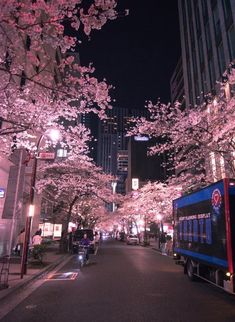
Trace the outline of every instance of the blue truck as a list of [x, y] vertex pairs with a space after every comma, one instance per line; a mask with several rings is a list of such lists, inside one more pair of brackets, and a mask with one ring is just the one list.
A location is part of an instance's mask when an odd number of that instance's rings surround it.
[[221, 288], [230, 293], [235, 294], [235, 277], [234, 273], [235, 261], [235, 180], [226, 178], [190, 194], [188, 194], [174, 200], [173, 205], [174, 231], [173, 246], [173, 252], [176, 263], [181, 263], [184, 267], [184, 272], [192, 280], [200, 278], [209, 282]]

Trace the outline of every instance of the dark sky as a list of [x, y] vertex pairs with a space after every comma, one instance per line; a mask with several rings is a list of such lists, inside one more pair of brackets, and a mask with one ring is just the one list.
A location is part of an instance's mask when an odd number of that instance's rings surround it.
[[116, 99], [115, 105], [122, 107], [133, 108], [143, 108], [146, 100], [151, 100], [156, 101], [159, 96], [164, 103], [170, 101], [170, 78], [180, 56], [180, 42], [177, 4], [177, 0], [165, 1], [167, 0], [148, 0], [144, 1], [132, 0], [118, 0], [118, 9], [121, 11], [126, 8], [130, 10], [129, 16], [123, 17], [113, 21], [108, 22], [100, 31], [94, 31], [91, 36], [91, 40], [83, 40], [80, 49], [80, 57], [82, 65], [87, 65], [92, 61], [96, 69], [95, 76], [101, 79], [106, 78], [109, 84], [115, 85], [115, 90], [111, 91], [112, 98]]

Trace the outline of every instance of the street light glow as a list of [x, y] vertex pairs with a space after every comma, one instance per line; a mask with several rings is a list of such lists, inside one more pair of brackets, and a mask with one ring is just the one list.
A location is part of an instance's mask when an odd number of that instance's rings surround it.
[[61, 135], [59, 130], [57, 129], [50, 129], [48, 133], [48, 135], [53, 142], [55, 142], [59, 141]]
[[157, 220], [161, 221], [162, 219], [162, 215], [158, 214], [157, 213], [156, 219], [157, 217]]
[[31, 204], [29, 206], [29, 215], [28, 213], [29, 217], [33, 217], [34, 216], [35, 206]]

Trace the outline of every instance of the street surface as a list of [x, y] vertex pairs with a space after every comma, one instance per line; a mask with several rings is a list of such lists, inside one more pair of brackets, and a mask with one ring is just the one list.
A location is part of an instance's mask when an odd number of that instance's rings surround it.
[[[124, 243], [115, 241], [105, 241], [100, 248], [96, 256], [91, 256], [89, 265], [78, 270], [76, 255], [53, 276], [49, 276], [29, 295], [1, 320], [1, 322], [50, 322], [54, 321], [59, 322], [65, 321], [76, 322], [180, 322], [235, 322], [235, 295], [234, 297], [204, 282], [190, 282], [184, 274], [181, 266], [175, 265], [172, 259], [162, 255], [152, 249], [138, 246], [128, 246]], [[65, 278], [59, 281], [58, 278]]]

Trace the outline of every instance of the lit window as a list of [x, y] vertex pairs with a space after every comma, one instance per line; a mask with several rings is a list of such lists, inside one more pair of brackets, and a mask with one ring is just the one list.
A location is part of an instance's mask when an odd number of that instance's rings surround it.
[[212, 172], [213, 180], [216, 181], [217, 181], [216, 172], [216, 164], [215, 153], [213, 152], [211, 152], [210, 155], [211, 168]]
[[67, 156], [67, 150], [65, 149], [58, 149], [57, 152], [57, 157], [62, 158], [68, 157]]
[[225, 165], [223, 156], [220, 156], [220, 163], [221, 173], [221, 177], [224, 178], [226, 177], [225, 170]]

